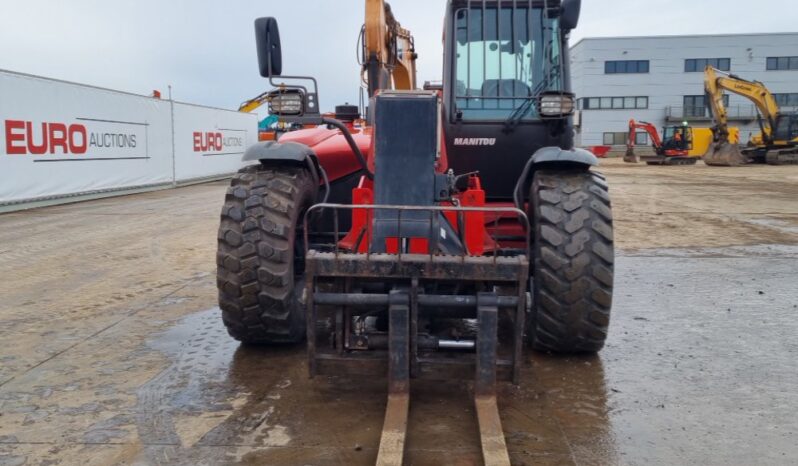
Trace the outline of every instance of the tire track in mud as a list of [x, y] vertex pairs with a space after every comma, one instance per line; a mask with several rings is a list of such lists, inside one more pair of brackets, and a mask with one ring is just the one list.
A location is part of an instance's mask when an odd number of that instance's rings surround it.
[[280, 392], [292, 385], [285, 375], [275, 371], [280, 377], [255, 388], [257, 394], [234, 373], [244, 377], [251, 375], [235, 366], [244, 358], [248, 358], [247, 351], [229, 337], [221, 324], [218, 308], [189, 316], [147, 344], [150, 348], [161, 352], [172, 360], [168, 366], [138, 389], [135, 416], [136, 429], [142, 446], [136, 464], [158, 465], [163, 464], [222, 464], [238, 461], [238, 450], [249, 452], [258, 447], [284, 446], [291, 441], [284, 426], [271, 425], [270, 420], [274, 413], [274, 402], [280, 398]]

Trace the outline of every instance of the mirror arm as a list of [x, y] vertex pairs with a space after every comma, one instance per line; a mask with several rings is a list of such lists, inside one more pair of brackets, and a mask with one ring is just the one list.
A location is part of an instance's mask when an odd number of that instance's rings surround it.
[[[314, 95], [316, 96], [315, 109], [313, 113], [320, 114], [320, 105], [318, 99], [318, 86], [317, 81], [314, 77], [308, 76], [279, 76], [283, 79], [308, 80], [312, 81], [314, 90]], [[284, 86], [295, 89], [299, 89], [303, 92], [305, 101], [303, 103], [306, 109], [308, 106], [308, 90], [306, 86], [295, 84], [275, 83], [273, 77], [269, 77], [269, 82], [271, 86], [277, 88]]]
[[[278, 88], [284, 86], [297, 89], [301, 89], [307, 95], [307, 87], [302, 85], [296, 84], [277, 83], [274, 81], [274, 77], [269, 77], [269, 82], [272, 87]], [[282, 75], [278, 78], [285, 79], [294, 79], [298, 80], [303, 79], [308, 80], [312, 80], [314, 85], [314, 89], [317, 93], [317, 86], [316, 81], [313, 77], [295, 76], [282, 76]]]

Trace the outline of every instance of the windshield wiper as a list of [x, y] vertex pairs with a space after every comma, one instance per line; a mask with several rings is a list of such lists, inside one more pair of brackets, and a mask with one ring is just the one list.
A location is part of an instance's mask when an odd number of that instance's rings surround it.
[[514, 111], [504, 122], [504, 133], [511, 133], [520, 122], [530, 111], [534, 103], [537, 99], [537, 95], [532, 97], [526, 97], [524, 102], [517, 108]]
[[547, 57], [546, 75], [543, 80], [537, 84], [530, 97], [518, 97], [526, 99], [524, 103], [519, 106], [504, 122], [504, 132], [509, 133], [513, 131], [524, 117], [528, 115], [533, 105], [539, 98], [542, 93], [548, 90], [551, 82], [558, 77], [561, 71], [559, 61], [555, 61], [551, 53], [551, 42], [549, 45], [549, 53], [546, 53]]
[[547, 75], [535, 88], [532, 93], [532, 96], [523, 99], [527, 99], [504, 121], [504, 132], [507, 133], [512, 132], [518, 125], [523, 118], [528, 115], [534, 103], [538, 101], [540, 95], [548, 89], [552, 78], [556, 78], [559, 73], [558, 71]]

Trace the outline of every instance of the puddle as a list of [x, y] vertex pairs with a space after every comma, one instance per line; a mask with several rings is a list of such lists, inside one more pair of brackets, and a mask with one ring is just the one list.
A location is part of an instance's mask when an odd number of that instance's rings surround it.
[[766, 217], [764, 218], [759, 218], [745, 219], [746, 222], [779, 230], [783, 232], [792, 233], [798, 233], [798, 227], [795, 223], [775, 218]]
[[798, 245], [761, 244], [763, 245], [719, 247], [671, 248], [660, 248], [627, 250], [615, 252], [617, 256], [632, 257], [665, 257], [698, 258], [764, 258], [781, 259], [798, 258]]

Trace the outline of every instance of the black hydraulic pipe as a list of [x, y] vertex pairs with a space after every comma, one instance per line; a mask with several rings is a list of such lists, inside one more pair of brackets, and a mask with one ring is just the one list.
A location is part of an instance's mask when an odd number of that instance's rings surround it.
[[370, 171], [365, 157], [354, 140], [348, 128], [340, 121], [336, 119], [326, 118], [322, 118], [323, 123], [334, 127], [340, 130], [352, 150], [367, 178], [370, 180], [374, 180], [374, 174]]

